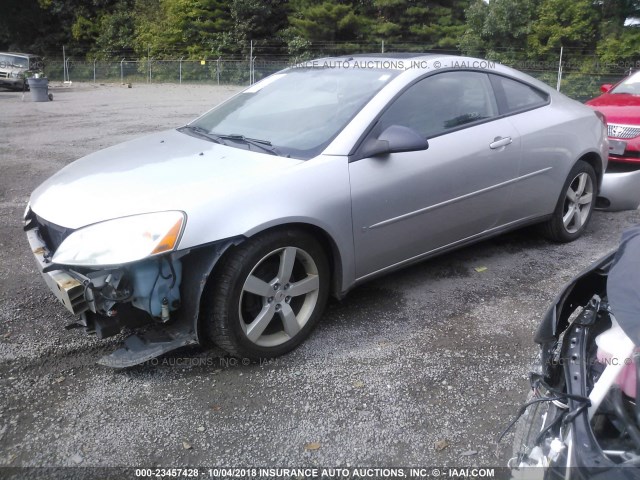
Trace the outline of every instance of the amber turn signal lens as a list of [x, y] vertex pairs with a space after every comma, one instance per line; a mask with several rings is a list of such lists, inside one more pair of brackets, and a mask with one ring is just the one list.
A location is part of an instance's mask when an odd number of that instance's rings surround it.
[[159, 242], [151, 253], [152, 255], [172, 250], [176, 245], [182, 229], [183, 219], [179, 219], [167, 233]]

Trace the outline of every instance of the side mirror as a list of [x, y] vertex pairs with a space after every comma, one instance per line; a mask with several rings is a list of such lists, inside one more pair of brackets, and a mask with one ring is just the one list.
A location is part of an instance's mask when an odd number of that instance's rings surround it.
[[606, 93], [610, 91], [612, 89], [613, 85], [611, 84], [603, 84], [602, 86], [601, 84], [600, 90], [601, 92]]
[[429, 146], [428, 141], [424, 137], [414, 130], [405, 126], [395, 125], [391, 125], [384, 130], [378, 137], [369, 139], [364, 147], [362, 154], [362, 158], [378, 156], [394, 153], [426, 150]]

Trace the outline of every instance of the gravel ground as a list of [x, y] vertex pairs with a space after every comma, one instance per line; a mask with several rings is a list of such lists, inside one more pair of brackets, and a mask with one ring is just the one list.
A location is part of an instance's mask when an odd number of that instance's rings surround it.
[[73, 85], [53, 85], [54, 102], [32, 103], [20, 93], [0, 91], [0, 128], [3, 140], [0, 161], [0, 466], [6, 466], [370, 466], [504, 466], [510, 449], [508, 436], [497, 457], [495, 440], [526, 396], [528, 367], [536, 352], [531, 337], [545, 309], [563, 284], [597, 258], [614, 248], [624, 227], [640, 222], [640, 212], [596, 213], [584, 237], [569, 245], [550, 244], [528, 228], [414, 266], [356, 288], [342, 302], [332, 301], [321, 324], [308, 341], [291, 354], [265, 364], [243, 365], [227, 358], [218, 350], [183, 349], [152, 364], [117, 371], [94, 364], [98, 358], [113, 349], [122, 338], [99, 341], [77, 330], [66, 331], [62, 327], [74, 320], [48, 291], [37, 270], [21, 227], [21, 217], [30, 192], [43, 180], [68, 163], [92, 151], [153, 131], [180, 126], [236, 91], [235, 87], [160, 85]]

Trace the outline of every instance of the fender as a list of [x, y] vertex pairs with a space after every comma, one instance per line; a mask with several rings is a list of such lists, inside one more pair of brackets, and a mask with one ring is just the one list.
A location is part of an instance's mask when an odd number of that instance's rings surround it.
[[561, 333], [567, 328], [569, 317], [577, 307], [585, 305], [595, 292], [605, 292], [607, 274], [617, 251], [613, 251], [598, 260], [566, 284], [544, 316], [543, 321], [539, 326], [534, 338], [535, 342], [541, 345], [556, 341]]

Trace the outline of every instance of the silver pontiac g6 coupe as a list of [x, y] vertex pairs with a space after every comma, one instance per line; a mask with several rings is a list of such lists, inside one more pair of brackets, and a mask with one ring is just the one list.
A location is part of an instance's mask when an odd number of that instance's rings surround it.
[[[472, 58], [430, 55], [360, 56], [320, 59], [292, 67], [263, 79], [183, 127], [151, 135], [93, 153], [65, 167], [33, 192], [25, 214], [25, 229], [34, 255], [50, 289], [71, 312], [80, 316], [76, 324], [101, 338], [119, 334], [124, 327], [139, 329], [99, 363], [115, 367], [131, 366], [184, 345], [214, 343], [233, 355], [253, 359], [274, 357], [292, 350], [308, 336], [320, 318], [329, 294], [342, 298], [352, 287], [385, 272], [524, 225], [540, 223], [541, 231], [553, 241], [566, 242], [580, 237], [589, 221], [608, 158], [607, 128], [602, 116], [528, 76], [507, 67]], [[78, 205], [71, 198], [91, 199]]]

